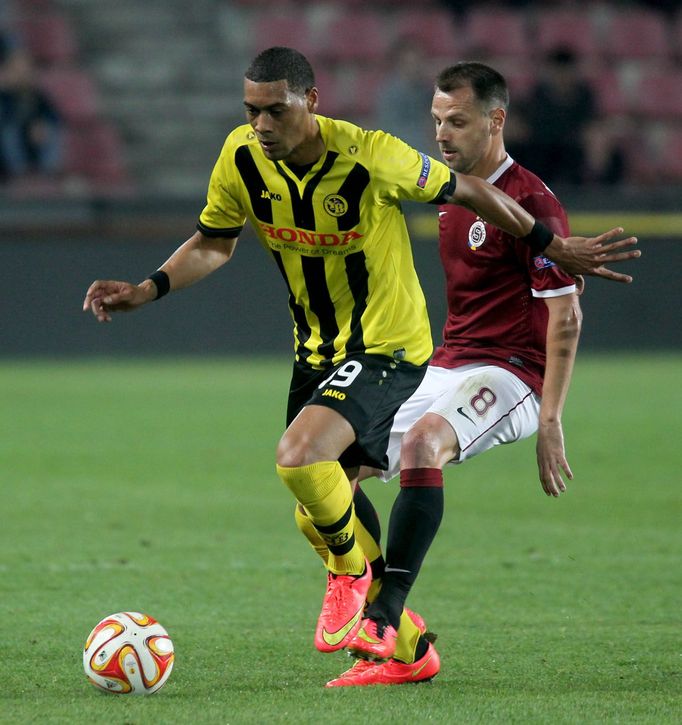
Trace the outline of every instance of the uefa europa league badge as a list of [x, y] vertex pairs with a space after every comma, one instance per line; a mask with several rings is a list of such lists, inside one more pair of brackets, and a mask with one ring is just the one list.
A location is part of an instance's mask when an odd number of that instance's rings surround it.
[[468, 233], [468, 245], [471, 250], [475, 251], [485, 242], [486, 236], [486, 231], [484, 222], [478, 218], [471, 226]]

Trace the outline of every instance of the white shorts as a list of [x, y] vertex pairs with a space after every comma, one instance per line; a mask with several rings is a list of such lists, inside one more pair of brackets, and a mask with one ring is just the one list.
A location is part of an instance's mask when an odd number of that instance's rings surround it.
[[532, 435], [537, 431], [540, 403], [540, 399], [525, 383], [506, 369], [486, 364], [471, 364], [452, 369], [430, 366], [418, 389], [398, 410], [391, 430], [388, 451], [389, 469], [378, 474], [381, 480], [388, 481], [400, 472], [400, 448], [403, 435], [426, 413], [436, 413], [448, 421], [456, 433], [460, 448], [460, 455], [449, 463], [460, 463], [497, 445], [511, 443]]

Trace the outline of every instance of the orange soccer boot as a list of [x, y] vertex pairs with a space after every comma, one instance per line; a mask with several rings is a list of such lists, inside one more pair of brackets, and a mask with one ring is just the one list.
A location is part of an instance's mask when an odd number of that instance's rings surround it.
[[315, 635], [315, 645], [320, 652], [332, 652], [346, 647], [360, 629], [367, 592], [372, 580], [371, 568], [366, 560], [365, 565], [365, 571], [361, 576], [328, 574], [328, 584], [318, 622]]

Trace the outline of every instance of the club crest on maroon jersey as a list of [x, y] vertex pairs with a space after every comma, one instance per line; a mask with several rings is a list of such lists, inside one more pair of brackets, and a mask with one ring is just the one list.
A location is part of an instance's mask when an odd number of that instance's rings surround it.
[[486, 231], [484, 222], [478, 218], [471, 226], [468, 233], [468, 245], [471, 250], [475, 251], [486, 241]]

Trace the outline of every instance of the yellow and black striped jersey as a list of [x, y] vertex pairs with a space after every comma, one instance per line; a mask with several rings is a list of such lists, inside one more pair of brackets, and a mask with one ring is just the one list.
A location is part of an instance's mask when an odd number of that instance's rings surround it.
[[260, 240], [273, 257], [287, 285], [294, 328], [296, 358], [318, 369], [334, 365], [353, 353], [380, 354], [417, 364], [425, 363], [432, 351], [432, 340], [424, 297], [415, 271], [407, 229], [401, 207], [401, 200], [437, 202], [452, 179], [448, 167], [382, 131], [367, 131], [347, 122], [316, 116], [327, 151], [300, 179], [285, 163], [267, 159], [248, 123], [235, 129], [226, 140], [210, 180], [207, 201], [197, 227], [205, 235], [237, 237], [248, 218]]

